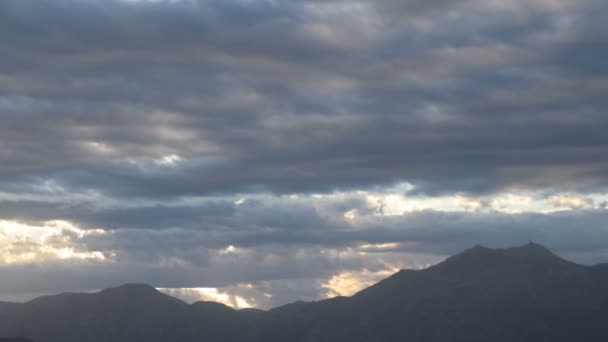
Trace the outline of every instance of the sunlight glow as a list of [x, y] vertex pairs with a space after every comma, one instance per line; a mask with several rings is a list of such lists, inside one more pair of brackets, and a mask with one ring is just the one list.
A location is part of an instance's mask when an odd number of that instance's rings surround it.
[[182, 160], [181, 156], [174, 154], [170, 154], [172, 155], [166, 155], [161, 158], [154, 161], [159, 165], [166, 166], [175, 166]]
[[158, 288], [158, 290], [172, 296], [174, 296], [188, 302], [192, 303], [200, 301], [214, 301], [237, 309], [252, 308], [255, 303], [250, 299], [223, 291], [217, 288], [199, 287], [201, 288]]
[[44, 222], [39, 225], [33, 225], [7, 220], [0, 220], [0, 263], [10, 264], [33, 263], [55, 260], [106, 260], [106, 256], [99, 251], [89, 251], [77, 246], [78, 240], [91, 235], [104, 235], [104, 231], [99, 229], [83, 230], [76, 227], [71, 222], [58, 220]]
[[377, 272], [373, 272], [369, 270], [365, 270], [356, 272], [346, 272], [335, 275], [322, 285], [323, 288], [327, 290], [325, 294], [325, 298], [332, 298], [338, 296], [351, 296], [363, 289], [393, 274], [399, 270], [397, 269], [387, 269]]

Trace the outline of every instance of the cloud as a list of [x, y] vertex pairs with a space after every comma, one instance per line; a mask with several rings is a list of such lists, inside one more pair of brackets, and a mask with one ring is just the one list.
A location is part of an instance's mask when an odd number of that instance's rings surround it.
[[[538, 1], [482, 4], [476, 1], [442, 2], [304, 2], [181, 1], [177, 2], [52, 1], [40, 6], [28, 6], [16, 1], [4, 1], [1, 6], [3, 41], [0, 80], [3, 127], [0, 179], [6, 186], [27, 185], [34, 179], [50, 179], [69, 189], [88, 189], [123, 197], [158, 197], [268, 190], [278, 193], [335, 191], [408, 181], [421, 193], [488, 192], [511, 188], [590, 190], [605, 186], [605, 123], [603, 119], [605, 72], [589, 58], [601, 52], [602, 38], [596, 34], [603, 25], [593, 4]], [[432, 30], [412, 27], [407, 20], [400, 24], [386, 24], [376, 8], [417, 19], [431, 13], [452, 19], [437, 21]], [[348, 36], [358, 27], [366, 28], [364, 45], [348, 43]], [[157, 163], [170, 156], [181, 158], [174, 166]], [[486, 13], [485, 19], [469, 20], [473, 16]]]
[[58, 221], [51, 221], [47, 222], [42, 226], [31, 226], [14, 222], [0, 220], [0, 264], [15, 264], [34, 263], [58, 260], [80, 259], [85, 260], [93, 259], [98, 260], [105, 260], [106, 256], [102, 253], [98, 251], [88, 251], [74, 246], [73, 240], [82, 239], [87, 236], [98, 235], [104, 234], [104, 230], [80, 230], [68, 222]]
[[184, 297], [219, 298], [238, 307], [237, 299], [264, 308], [299, 299], [314, 300], [329, 294], [348, 294], [399, 267], [421, 267], [477, 243], [500, 247], [536, 240], [582, 263], [605, 261], [608, 154], [606, 39], [605, 4], [597, 1], [524, 0], [392, 1], [239, 1], [0, 0], [0, 213], [1, 296], [16, 298], [68, 290], [92, 290], [127, 282], [148, 282]]
[[[504, 247], [535, 241], [545, 244], [560, 254], [579, 262], [594, 263], [605, 261], [608, 256], [605, 246], [608, 239], [605, 223], [608, 212], [603, 208], [517, 213], [499, 212], [489, 209], [462, 209], [454, 211], [420, 210], [381, 214], [377, 211], [363, 211], [353, 219], [338, 215], [349, 205], [323, 202], [328, 198], [320, 198], [319, 208], [341, 208], [337, 211], [320, 210], [325, 214], [316, 216], [319, 226], [292, 226], [290, 221], [269, 221], [268, 205], [258, 205], [259, 212], [246, 214], [252, 221], [233, 221], [233, 225], [175, 228], [82, 230], [67, 222], [60, 225], [51, 222], [40, 228], [14, 223], [5, 225], [19, 228], [19, 235], [31, 230], [30, 236], [41, 229], [48, 236], [35, 240], [5, 233], [0, 241], [0, 248], [6, 259], [0, 270], [5, 277], [0, 289], [3, 298], [26, 298], [32, 294], [59, 292], [69, 290], [93, 290], [128, 282], [145, 282], [161, 288], [171, 289], [182, 298], [193, 300], [198, 292], [187, 289], [213, 289], [199, 295], [201, 299], [211, 299], [210, 294], [222, 295], [227, 304], [238, 306], [237, 297], [252, 305], [267, 308], [300, 299], [314, 300], [332, 295], [347, 295], [401, 268], [421, 268], [438, 262], [447, 256], [478, 243], [493, 247]], [[24, 241], [32, 242], [35, 249], [22, 247]], [[345, 197], [346, 204], [360, 203]], [[254, 215], [268, 215], [261, 220]], [[298, 207], [297, 201], [288, 205]]]
[[325, 294], [329, 299], [338, 296], [351, 296], [364, 289], [390, 276], [400, 270], [397, 269], [391, 270], [390, 268], [379, 272], [371, 272], [364, 270], [356, 273], [348, 272], [342, 273], [334, 276], [327, 281], [327, 283], [323, 284], [323, 288], [327, 289], [327, 293]]
[[574, 209], [589, 208], [593, 208], [594, 204], [593, 199], [584, 196], [580, 196], [574, 195], [575, 196], [561, 195], [554, 195], [547, 200], [556, 207], [564, 207]]

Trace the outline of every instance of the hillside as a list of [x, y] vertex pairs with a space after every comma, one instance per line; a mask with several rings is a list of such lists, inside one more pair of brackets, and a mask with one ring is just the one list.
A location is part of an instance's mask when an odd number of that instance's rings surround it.
[[590, 342], [608, 341], [608, 267], [601, 265], [590, 267], [566, 261], [540, 245], [530, 244], [507, 249], [492, 249], [476, 246], [425, 270], [403, 270], [351, 297], [343, 297], [312, 303], [295, 303], [264, 312], [249, 313], [237, 311], [218, 303], [201, 302], [190, 305], [161, 293], [147, 285], [126, 285], [92, 294], [64, 294], [39, 298], [21, 305], [3, 305], [4, 318], [0, 324], [0, 336], [26, 336], [40, 342], [111, 341], [115, 342], [140, 341], [227, 341], [303, 341], [351, 342], [366, 341], [390, 342], [395, 341], [463, 342], [482, 341], [556, 342], [576, 340]]

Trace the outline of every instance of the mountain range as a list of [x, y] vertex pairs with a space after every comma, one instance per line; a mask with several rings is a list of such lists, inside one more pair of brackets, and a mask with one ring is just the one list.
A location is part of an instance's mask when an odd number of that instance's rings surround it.
[[41, 297], [22, 304], [0, 302], [0, 336], [23, 336], [39, 342], [256, 342], [394, 342], [398, 341], [433, 342], [513, 342], [608, 341], [608, 265], [584, 266], [563, 259], [540, 245], [531, 243], [523, 246], [504, 249], [493, 249], [477, 246], [451, 257], [436, 265], [422, 270], [403, 270], [351, 297], [340, 297], [314, 302], [297, 302], [266, 311], [250, 309], [236, 310], [215, 302], [200, 302], [189, 304], [160, 292], [148, 285], [129, 284], [92, 293], [70, 293]]

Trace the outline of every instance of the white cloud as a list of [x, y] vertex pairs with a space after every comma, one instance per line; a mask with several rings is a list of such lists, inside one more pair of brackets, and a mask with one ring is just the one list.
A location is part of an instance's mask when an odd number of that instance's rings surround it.
[[[234, 308], [239, 309], [251, 308], [255, 306], [255, 298], [246, 298], [240, 295], [230, 293], [230, 289], [206, 288], [158, 288], [158, 290], [167, 294], [181, 299], [187, 302], [192, 303], [200, 301], [211, 301], [221, 303]], [[252, 287], [246, 284], [247, 285], [236, 286], [237, 292], [239, 287]]]
[[12, 221], [0, 220], [0, 262], [6, 264], [16, 264], [43, 263], [58, 260], [68, 260], [73, 259], [102, 261], [106, 259], [106, 255], [99, 251], [92, 251], [84, 250], [75, 245], [79, 239], [86, 237], [104, 235], [104, 230], [82, 230], [67, 221], [47, 221], [38, 226], [31, 225]]
[[325, 297], [330, 298], [338, 296], [351, 296], [363, 289], [370, 286], [379, 281], [389, 276], [398, 271], [398, 269], [388, 269], [374, 272], [364, 269], [365, 270], [350, 272], [345, 272], [335, 275], [325, 282], [322, 286], [326, 290]]
[[594, 206], [594, 202], [592, 198], [583, 195], [571, 194], [558, 194], [550, 197], [546, 200], [549, 204], [553, 206], [557, 209], [568, 210], [592, 209]]

